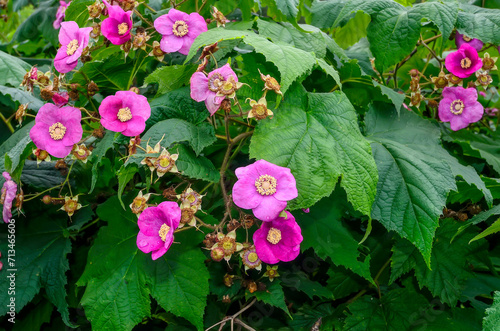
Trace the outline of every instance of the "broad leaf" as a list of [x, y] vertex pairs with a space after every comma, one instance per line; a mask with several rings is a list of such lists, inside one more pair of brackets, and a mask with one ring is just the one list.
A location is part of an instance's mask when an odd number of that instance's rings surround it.
[[168, 120], [161, 121], [152, 126], [144, 135], [141, 139], [144, 142], [148, 142], [151, 147], [161, 140], [161, 146], [167, 148], [172, 144], [178, 142], [187, 141], [198, 156], [204, 148], [212, 144], [216, 139], [213, 127], [207, 123], [203, 123], [197, 126], [191, 123], [178, 119], [166, 119]]
[[486, 310], [486, 315], [483, 320], [483, 330], [486, 331], [493, 331], [497, 330], [497, 329], [500, 324], [500, 291], [496, 291], [494, 297], [494, 301], [491, 307], [487, 309]]
[[197, 65], [174, 65], [172, 66], [167, 66], [161, 67], [156, 70], [146, 77], [145, 82], [147, 84], [154, 83], [158, 83], [158, 88], [157, 95], [161, 95], [173, 90], [175, 90], [181, 87], [186, 84], [188, 84], [192, 75], [196, 71]]
[[448, 38], [451, 34], [454, 28], [458, 15], [459, 11], [458, 2], [454, 1], [444, 2], [440, 2], [437, 1], [433, 2], [427, 2], [415, 4], [409, 11], [417, 13], [422, 17], [426, 18], [433, 22], [438, 27], [442, 34], [444, 39]]
[[298, 198], [289, 203], [290, 209], [307, 208], [332, 192], [341, 175], [341, 186], [346, 190], [348, 199], [356, 209], [368, 215], [375, 196], [375, 189], [378, 176], [369, 144], [360, 133], [354, 108], [344, 94], [340, 92], [322, 94], [304, 93], [302, 86], [296, 85], [291, 96], [275, 111], [275, 117], [271, 120], [260, 121], [251, 140], [250, 149], [250, 157], [258, 159], [264, 159], [275, 164], [290, 168], [296, 179], [299, 194]]
[[178, 160], [175, 162], [181, 174], [191, 178], [204, 180], [210, 182], [217, 183], [220, 179], [220, 175], [218, 171], [210, 160], [203, 156], [197, 156], [187, 147], [180, 145], [175, 148], [173, 153], [178, 153], [179, 155]]
[[457, 30], [462, 34], [464, 34], [470, 37], [479, 39], [485, 43], [500, 44], [500, 35], [496, 32], [500, 27], [500, 14], [498, 10], [488, 9], [466, 4], [460, 4], [460, 9], [456, 25]]
[[[18, 146], [20, 141], [26, 141], [29, 137], [29, 132], [35, 123], [33, 121], [27, 124], [26, 124], [20, 129], [13, 134], [5, 141], [0, 145], [0, 174], [5, 171], [7, 171], [5, 162], [6, 160], [6, 156], [10, 151]], [[4, 181], [5, 181], [3, 177], [4, 176], [0, 176], [0, 185], [3, 185]], [[17, 158], [17, 155], [12, 157]]]
[[[10, 278], [6, 278], [10, 274], [15, 274], [15, 307], [17, 313], [33, 299], [36, 294], [43, 288], [50, 302], [56, 306], [64, 321], [68, 326], [72, 326], [69, 316], [68, 307], [66, 300], [66, 289], [67, 279], [65, 274], [69, 267], [66, 256], [71, 250], [71, 241], [63, 234], [66, 227], [67, 215], [61, 213], [56, 216], [44, 214], [40, 217], [32, 216], [30, 220], [17, 218], [14, 227], [16, 232], [14, 248], [10, 247], [6, 238], [0, 245], [3, 258], [3, 277], [0, 277], [0, 287], [5, 289], [9, 288]], [[0, 297], [0, 316], [5, 315], [9, 309], [7, 305], [10, 301], [10, 297], [6, 293]], [[10, 248], [15, 250], [13, 260], [6, 260]]]
[[380, 179], [377, 188], [377, 194], [373, 206], [372, 217], [378, 220], [389, 230], [393, 230], [403, 237], [408, 239], [419, 249], [428, 265], [430, 265], [431, 249], [435, 231], [438, 225], [438, 221], [450, 190], [456, 190], [455, 180], [449, 165], [444, 161], [436, 158], [431, 154], [437, 151], [447, 152], [439, 145], [439, 130], [427, 121], [409, 112], [402, 112], [399, 119], [394, 109], [378, 109], [383, 106], [375, 106], [366, 115], [367, 138], [372, 141], [373, 154], [377, 164]]
[[402, 239], [394, 246], [393, 251], [392, 263], [391, 282], [405, 273], [415, 269], [415, 275], [421, 288], [426, 287], [430, 290], [433, 295], [439, 297], [441, 301], [454, 306], [459, 298], [465, 286], [466, 281], [474, 275], [469, 267], [468, 262], [474, 254], [485, 254], [485, 245], [479, 242], [474, 242], [469, 244], [470, 239], [478, 232], [469, 229], [456, 237], [454, 241], [450, 243], [452, 237], [454, 236], [460, 225], [453, 220], [448, 219], [443, 221], [436, 234], [436, 238], [432, 252], [430, 269], [426, 264], [414, 246], [406, 240]]
[[98, 142], [92, 152], [91, 159], [93, 164], [92, 169], [92, 176], [91, 187], [89, 193], [93, 191], [97, 182], [99, 175], [98, 171], [101, 161], [109, 149], [113, 148], [113, 144], [115, 137], [115, 133], [107, 130], [105, 134], [101, 141]]
[[93, 5], [95, 1], [91, 0], [72, 0], [69, 6], [65, 12], [65, 21], [75, 21], [80, 28], [85, 27], [89, 21], [89, 17], [88, 6]]
[[136, 243], [138, 229], [136, 216], [129, 211], [124, 211], [118, 203], [118, 199], [114, 197], [98, 207], [97, 213], [100, 218], [108, 222], [108, 226], [102, 227], [95, 241], [90, 250], [85, 271], [77, 283], [78, 287], [87, 285], [81, 301], [87, 317], [91, 322], [93, 329], [106, 330], [130, 330], [150, 314], [150, 290], [147, 285], [147, 278], [143, 271], [145, 263], [150, 257], [138, 250]]
[[28, 104], [28, 109], [37, 110], [45, 104], [42, 101], [34, 96], [30, 93], [19, 89], [5, 86], [0, 86], [0, 93], [4, 95], [9, 95], [13, 101], [17, 101], [22, 104]]
[[186, 61], [190, 60], [195, 54], [200, 47], [214, 43], [221, 40], [238, 39], [242, 39], [245, 43], [254, 47], [256, 52], [264, 55], [267, 61], [272, 62], [278, 69], [281, 75], [281, 91], [284, 93], [296, 79], [311, 70], [316, 61], [314, 56], [310, 53], [294, 47], [284, 44], [277, 44], [273, 43], [267, 39], [249, 31], [243, 31], [225, 30], [221, 28], [216, 28], [203, 33], [197, 37], [192, 45]]
[[304, 239], [301, 246], [302, 250], [312, 247], [318, 256], [323, 259], [331, 258], [332, 262], [338, 266], [343, 266], [371, 282], [373, 281], [370, 271], [370, 261], [371, 257], [364, 255], [358, 250], [361, 237], [355, 238], [349, 229], [343, 224], [342, 217], [345, 211], [343, 207], [337, 202], [341, 200], [342, 196], [334, 193], [331, 197], [325, 198], [311, 208], [308, 214], [301, 215], [299, 222], [301, 226]]
[[279, 277], [271, 282], [265, 282], [265, 290], [257, 291], [250, 293], [247, 289], [245, 292], [245, 296], [248, 300], [253, 297], [258, 298], [256, 299], [272, 306], [280, 308], [290, 316], [290, 313], [286, 304], [284, 294], [281, 283]]
[[349, 310], [351, 314], [346, 318], [344, 330], [356, 331], [373, 330], [409, 330], [415, 316], [415, 312], [427, 308], [429, 304], [425, 297], [411, 289], [405, 288], [399, 288], [390, 291], [383, 295], [380, 299], [368, 296], [364, 296], [359, 299], [348, 306]]
[[[10, 55], [4, 52], [0, 51], [0, 71], [2, 74], [0, 77], [0, 85], [9, 85], [16, 88], [20, 85], [22, 81], [25, 74], [31, 69], [30, 65], [16, 57]], [[2, 94], [8, 94], [3, 92], [2, 92]]]

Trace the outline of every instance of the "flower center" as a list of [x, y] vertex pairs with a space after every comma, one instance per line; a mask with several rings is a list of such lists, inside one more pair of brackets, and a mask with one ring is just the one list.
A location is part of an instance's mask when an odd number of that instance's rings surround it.
[[74, 39], [70, 41], [70, 42], [67, 46], [67, 50], [66, 52], [68, 56], [70, 56], [74, 54], [78, 48], [79, 46], [78, 41], [75, 39]]
[[461, 60], [460, 64], [463, 69], [467, 69], [471, 67], [472, 62], [471, 61], [468, 57], [466, 57]]
[[161, 155], [156, 159], [155, 166], [157, 169], [158, 173], [165, 173], [172, 169], [174, 165], [174, 164], [168, 155]]
[[255, 184], [257, 191], [262, 195], [271, 195], [275, 193], [276, 191], [277, 182], [275, 178], [269, 175], [262, 175], [256, 180]]
[[254, 104], [253, 110], [255, 114], [255, 115], [262, 116], [267, 114], [267, 107], [261, 104], [256, 104], [255, 106]]
[[280, 230], [275, 228], [271, 228], [268, 233], [267, 237], [267, 241], [272, 244], [278, 244], [282, 238]]
[[451, 113], [452, 113], [455, 115], [459, 115], [463, 112], [464, 108], [464, 104], [462, 100], [458, 99], [456, 99], [451, 103], [450, 108]]
[[188, 32], [188, 26], [184, 21], [180, 20], [181, 21], [176, 21], [173, 26], [173, 31], [174, 35], [178, 37], [182, 37], [186, 35]]
[[52, 139], [56, 140], [60, 140], [63, 139], [67, 129], [62, 123], [58, 122], [55, 123], [49, 127], [49, 133]]
[[170, 228], [168, 225], [164, 224], [163, 223], [158, 233], [161, 239], [165, 242], [166, 240], [167, 233], [169, 232]]
[[65, 203], [64, 207], [65, 211], [69, 213], [76, 211], [78, 207], [78, 202], [75, 200], [70, 199]]
[[247, 259], [249, 262], [254, 263], [258, 261], [258, 255], [254, 252], [252, 252], [248, 254]]
[[117, 118], [122, 122], [126, 122], [132, 119], [132, 116], [131, 111], [129, 107], [124, 107], [126, 108], [120, 108], [117, 114]]
[[218, 73], [214, 73], [208, 80], [208, 87], [210, 91], [217, 92], [222, 85], [224, 81], [224, 79], [222, 75]]
[[462, 36], [462, 37], [465, 42], [469, 42], [473, 39], [465, 35]]
[[128, 32], [129, 28], [128, 24], [125, 22], [124, 22], [118, 25], [118, 33], [119, 35], [123, 35]]

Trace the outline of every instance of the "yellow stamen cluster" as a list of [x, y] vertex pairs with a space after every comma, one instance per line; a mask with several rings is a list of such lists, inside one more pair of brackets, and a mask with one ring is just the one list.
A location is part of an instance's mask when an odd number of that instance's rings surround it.
[[49, 127], [49, 133], [52, 139], [57, 140], [59, 140], [63, 139], [67, 129], [62, 123], [58, 122], [56, 122]]
[[278, 244], [281, 240], [282, 239], [281, 232], [280, 230], [275, 228], [271, 228], [268, 233], [267, 237], [267, 241], [272, 244]]
[[264, 195], [271, 195], [275, 193], [276, 192], [277, 182], [275, 178], [269, 175], [261, 175], [255, 182], [255, 186], [259, 194]]

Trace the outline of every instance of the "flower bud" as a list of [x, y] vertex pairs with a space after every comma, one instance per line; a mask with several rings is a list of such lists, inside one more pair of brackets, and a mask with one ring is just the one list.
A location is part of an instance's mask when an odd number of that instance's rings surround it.
[[50, 195], [45, 195], [44, 197], [43, 195], [42, 202], [47, 205], [48, 205], [52, 203], [52, 199]]

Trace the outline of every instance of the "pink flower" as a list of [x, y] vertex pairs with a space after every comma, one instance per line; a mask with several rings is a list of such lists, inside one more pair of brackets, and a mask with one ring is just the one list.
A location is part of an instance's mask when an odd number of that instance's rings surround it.
[[488, 116], [492, 116], [493, 117], [497, 116], [498, 112], [498, 109], [496, 108], [485, 108], [485, 112]]
[[101, 116], [101, 124], [107, 129], [116, 132], [120, 132], [126, 136], [133, 137], [141, 134], [145, 128], [145, 123], [151, 114], [151, 109], [146, 97], [137, 94], [131, 91], [118, 91], [115, 95], [106, 97], [102, 102], [99, 108], [99, 112]]
[[38, 149], [45, 150], [54, 157], [63, 158], [70, 154], [74, 144], [79, 142], [82, 138], [83, 132], [81, 124], [81, 114], [80, 109], [68, 106], [60, 108], [53, 104], [47, 103], [39, 109], [35, 119], [35, 124], [30, 131], [30, 137]]
[[450, 122], [451, 130], [456, 131], [465, 128], [471, 123], [479, 121], [483, 115], [483, 107], [477, 100], [478, 97], [476, 88], [469, 88], [465, 89], [461, 87], [445, 87], [442, 93], [443, 97], [439, 104], [439, 116], [442, 122]]
[[12, 179], [8, 172], [3, 172], [2, 174], [5, 180], [5, 181], [1, 190], [0, 204], [3, 204], [3, 219], [5, 223], [9, 223], [12, 216], [12, 205], [14, 200], [16, 196], [17, 189], [17, 185]]
[[177, 203], [169, 201], [160, 203], [157, 207], [150, 207], [144, 210], [140, 215], [138, 221], [138, 225], [140, 230], [137, 237], [137, 245], [140, 250], [145, 253], [153, 252], [152, 255], [152, 259], [155, 260], [164, 255], [170, 247], [173, 241], [173, 233], [178, 226], [181, 218], [181, 210]]
[[456, 51], [451, 53], [446, 57], [445, 62], [446, 69], [456, 76], [460, 78], [467, 78], [481, 68], [483, 65], [482, 61], [479, 57], [477, 51], [473, 47], [466, 43], [465, 43]]
[[191, 92], [190, 94], [192, 99], [199, 102], [204, 101], [207, 108], [211, 115], [215, 114], [220, 107], [222, 101], [224, 100], [225, 96], [217, 96], [221, 86], [226, 81], [231, 77], [235, 82], [239, 82], [237, 76], [231, 68], [229, 64], [227, 64], [222, 67], [214, 70], [208, 74], [208, 78], [203, 72], [195, 72], [190, 79]]
[[70, 4], [70, 1], [66, 2], [61, 0], [60, 2], [59, 0], [60, 5], [58, 8], [56, 15], [56, 19], [54, 20], [53, 25], [54, 29], [59, 29], [63, 20], [64, 20], [65, 14], [65, 12], [67, 8]]
[[67, 104], [69, 100], [69, 96], [67, 92], [62, 92], [60, 93], [54, 93], [52, 100], [56, 106], [61, 107]]
[[264, 160], [259, 160], [254, 163], [245, 167], [237, 168], [235, 171], [238, 181], [234, 184], [232, 193], [234, 203], [241, 208], [248, 209], [252, 209], [255, 216], [259, 219], [265, 221], [270, 221], [276, 219], [279, 215], [287, 206], [287, 201], [294, 199], [298, 196], [295, 179], [288, 168], [278, 166]]
[[185, 55], [189, 53], [190, 48], [196, 37], [207, 30], [207, 25], [203, 17], [194, 12], [189, 15], [181, 11], [171, 8], [168, 13], [157, 18], [154, 22], [155, 29], [162, 35], [160, 46], [161, 50], [166, 53], [179, 52]]
[[455, 36], [455, 43], [458, 49], [459, 48], [464, 44], [467, 44], [474, 48], [475, 50], [479, 52], [482, 48], [483, 47], [483, 43], [481, 40], [469, 37], [461, 34], [457, 31], [456, 35]]
[[127, 42], [131, 37], [130, 32], [133, 26], [133, 23], [131, 19], [132, 11], [125, 12], [120, 6], [116, 5], [111, 6], [106, 0], [103, 0], [108, 10], [109, 17], [104, 20], [101, 25], [101, 32], [112, 44], [117, 45], [121, 45]]
[[88, 45], [90, 32], [92, 29], [91, 27], [83, 28], [79, 28], [76, 22], [71, 21], [61, 23], [61, 29], [59, 32], [59, 40], [61, 47], [58, 51], [54, 60], [54, 65], [57, 71], [61, 73], [66, 73], [74, 69], [77, 65], [83, 50]]
[[279, 217], [268, 222], [263, 222], [260, 228], [253, 234], [253, 240], [258, 257], [264, 262], [270, 264], [275, 264], [281, 261], [288, 262], [294, 260], [298, 255], [300, 251], [300, 244], [303, 240], [300, 227], [291, 213], [286, 212], [288, 218]]

